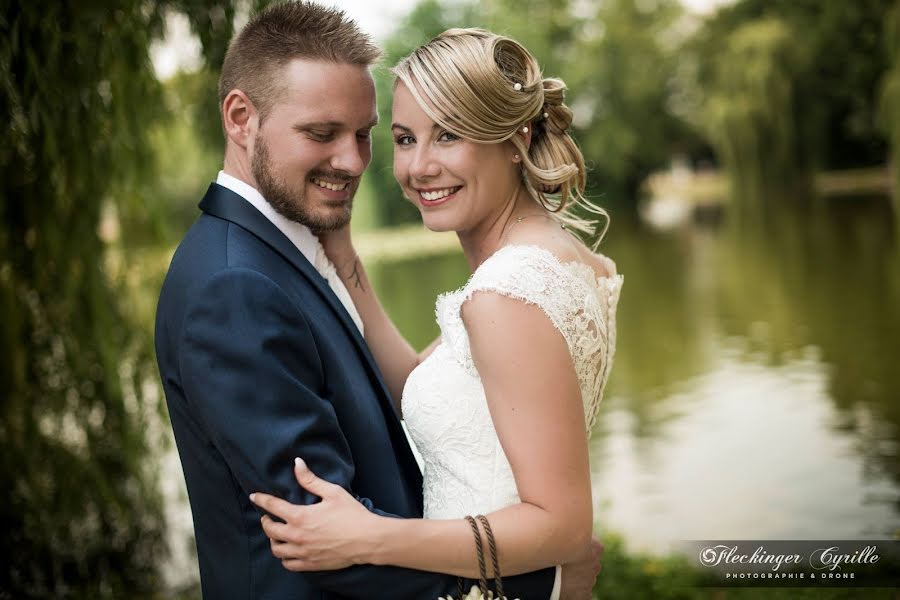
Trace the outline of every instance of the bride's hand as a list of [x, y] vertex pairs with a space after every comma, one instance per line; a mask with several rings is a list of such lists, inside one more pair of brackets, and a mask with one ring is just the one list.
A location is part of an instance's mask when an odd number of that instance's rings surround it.
[[325, 251], [326, 255], [339, 271], [342, 267], [356, 258], [357, 254], [352, 242], [351, 235], [351, 228], [349, 222], [345, 226], [337, 230], [318, 232], [317, 236]]
[[284, 567], [292, 571], [332, 570], [366, 562], [361, 553], [365, 546], [364, 538], [367, 531], [371, 531], [372, 521], [378, 517], [370, 512], [343, 488], [322, 479], [313, 474], [301, 459], [297, 459], [294, 470], [296, 479], [303, 488], [322, 499], [319, 503], [308, 505], [296, 505], [264, 493], [250, 494], [251, 501], [266, 512], [282, 519], [285, 523], [279, 523], [267, 515], [262, 517], [262, 527], [269, 538], [273, 555], [281, 560]]

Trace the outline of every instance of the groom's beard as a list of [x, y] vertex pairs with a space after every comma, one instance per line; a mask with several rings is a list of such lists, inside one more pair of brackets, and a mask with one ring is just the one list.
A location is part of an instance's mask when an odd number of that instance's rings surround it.
[[[272, 168], [267, 143], [261, 135], [257, 140], [254, 155], [251, 162], [251, 168], [261, 194], [276, 211], [286, 218], [304, 225], [314, 232], [330, 231], [340, 229], [350, 221], [354, 188], [351, 193], [351, 201], [342, 207], [322, 206], [317, 211], [315, 206], [310, 206], [304, 190], [305, 185], [316, 185], [308, 182], [312, 177], [321, 176], [333, 179], [353, 179], [347, 175], [336, 172], [315, 171], [308, 173], [300, 189], [293, 190], [280, 179]], [[351, 181], [350, 186], [355, 188], [355, 184]]]

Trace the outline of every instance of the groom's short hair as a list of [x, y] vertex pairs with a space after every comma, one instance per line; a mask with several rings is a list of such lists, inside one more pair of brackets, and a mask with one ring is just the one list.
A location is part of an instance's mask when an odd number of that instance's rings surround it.
[[283, 89], [280, 79], [283, 66], [295, 59], [317, 60], [368, 67], [379, 59], [381, 52], [368, 35], [340, 9], [322, 6], [307, 0], [275, 3], [254, 16], [232, 40], [226, 53], [218, 85], [219, 107], [221, 112], [226, 95], [234, 89], [240, 89], [250, 98], [259, 113], [261, 122], [276, 102]]

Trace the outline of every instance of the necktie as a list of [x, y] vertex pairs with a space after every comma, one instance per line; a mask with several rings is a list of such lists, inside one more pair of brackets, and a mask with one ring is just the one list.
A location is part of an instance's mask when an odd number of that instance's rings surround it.
[[348, 291], [338, 275], [335, 267], [328, 258], [321, 243], [316, 241], [316, 252], [314, 265], [317, 270], [326, 280], [328, 284], [337, 297], [344, 306], [351, 318], [359, 329], [360, 333], [364, 335], [363, 323]]

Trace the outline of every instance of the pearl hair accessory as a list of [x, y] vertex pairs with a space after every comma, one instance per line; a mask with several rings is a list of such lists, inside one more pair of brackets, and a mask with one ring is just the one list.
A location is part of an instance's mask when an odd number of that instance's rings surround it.
[[549, 118], [549, 114], [546, 112], [543, 113], [543, 118], [545, 119]]
[[521, 83], [517, 82], [516, 82], [514, 86], [514, 89], [517, 91], [521, 91], [523, 86], [522, 85]]
[[526, 133], [530, 130], [529, 129], [526, 125], [525, 127], [523, 127], [522, 131], [524, 132], [522, 133]]

